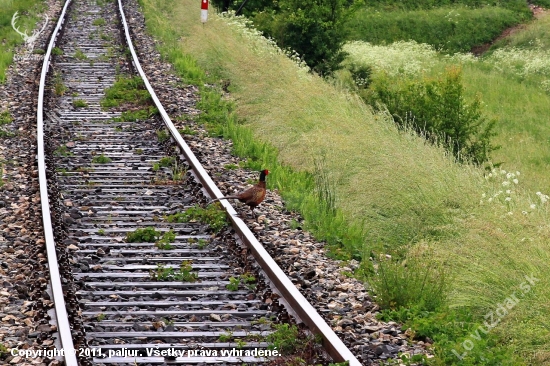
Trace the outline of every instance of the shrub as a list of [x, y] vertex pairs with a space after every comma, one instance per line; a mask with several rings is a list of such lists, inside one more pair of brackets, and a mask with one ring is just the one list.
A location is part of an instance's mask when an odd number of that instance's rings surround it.
[[388, 109], [397, 124], [404, 128], [411, 128], [434, 143], [442, 143], [460, 162], [469, 161], [478, 164], [488, 161], [490, 152], [498, 148], [489, 141], [494, 135], [495, 120], [488, 121], [482, 114], [480, 97], [476, 97], [470, 104], [465, 99], [460, 68], [449, 68], [443, 78], [399, 81], [382, 76], [375, 81], [371, 90], [367, 93], [363, 93], [364, 98], [372, 104], [383, 103]]
[[342, 47], [347, 37], [347, 32], [344, 22], [349, 13], [344, 0], [323, 0], [319, 1], [309, 0], [305, 1], [291, 0], [283, 0], [269, 11], [257, 14], [253, 19], [258, 28], [274, 39], [279, 47], [292, 50], [298, 53], [311, 69], [322, 75], [329, 75], [340, 68], [346, 54], [342, 51]]
[[355, 84], [359, 89], [364, 89], [368, 88], [372, 81], [371, 77], [372, 75], [372, 67], [364, 64], [355, 63], [351, 63], [348, 67], [348, 69]]

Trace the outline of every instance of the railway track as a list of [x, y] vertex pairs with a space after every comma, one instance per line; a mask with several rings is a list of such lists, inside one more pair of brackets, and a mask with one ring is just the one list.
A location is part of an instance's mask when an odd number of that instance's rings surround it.
[[[38, 112], [38, 150], [42, 208], [51, 280], [50, 290], [55, 306], [55, 318], [59, 333], [57, 348], [67, 365], [111, 364], [124, 365], [184, 364], [267, 364], [270, 359], [251, 351], [268, 349], [265, 338], [273, 329], [265, 319], [287, 319], [290, 313], [321, 337], [326, 350], [335, 361], [349, 360], [351, 365], [360, 364], [275, 264], [227, 202], [222, 202], [232, 226], [215, 235], [209, 225], [199, 222], [169, 222], [168, 217], [185, 211], [196, 205], [205, 206], [209, 198], [222, 196], [172, 124], [147, 81], [131, 44], [121, 2], [98, 0], [72, 0], [66, 4], [46, 53], [40, 84]], [[151, 96], [146, 107], [158, 109], [160, 113], [135, 119], [123, 109], [137, 109], [127, 103], [116, 109], [104, 109], [101, 104], [105, 91], [121, 79], [123, 74], [130, 80], [140, 74]], [[253, 263], [241, 254], [243, 248], [255, 257]], [[286, 308], [277, 304], [279, 295]]]

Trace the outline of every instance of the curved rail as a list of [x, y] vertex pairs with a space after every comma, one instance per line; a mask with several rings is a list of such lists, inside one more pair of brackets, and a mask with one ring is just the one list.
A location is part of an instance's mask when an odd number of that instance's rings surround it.
[[[362, 365], [357, 359], [305, 298], [258, 241], [251, 231], [239, 217], [231, 204], [225, 200], [220, 202], [225, 209], [234, 228], [241, 240], [247, 245], [269, 279], [292, 309], [314, 334], [322, 336], [323, 346], [335, 361], [340, 362], [349, 361], [349, 366], [357, 366]], [[215, 184], [177, 130], [163, 107], [142, 68], [134, 48], [122, 5], [122, 0], [118, 0], [119, 7], [127, 43], [131, 53], [134, 65], [144, 82], [166, 126], [179, 147], [184, 157], [192, 167], [202, 185], [212, 198], [218, 198], [224, 196]]]
[[56, 41], [57, 36], [63, 24], [66, 13], [71, 0], [67, 0], [60, 15], [45, 54], [40, 79], [37, 107], [37, 154], [41, 204], [42, 216], [47, 254], [51, 288], [56, 316], [57, 326], [66, 366], [76, 366], [78, 365], [69, 322], [65, 305], [65, 301], [60, 277], [56, 252], [56, 248], [51, 219], [47, 183], [44, 143], [44, 125], [43, 114], [45, 83], [50, 63], [51, 53]]

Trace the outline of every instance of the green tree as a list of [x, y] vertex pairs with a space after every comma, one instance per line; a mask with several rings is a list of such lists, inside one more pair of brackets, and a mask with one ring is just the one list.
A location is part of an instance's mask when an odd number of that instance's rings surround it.
[[344, 20], [347, 13], [346, 0], [281, 0], [279, 4], [280, 10], [272, 16], [272, 21], [263, 21], [263, 25], [267, 27], [262, 29], [275, 39], [280, 47], [285, 49], [289, 48], [297, 52], [312, 69], [322, 75], [328, 75], [340, 68], [340, 64], [346, 56], [341, 47], [346, 39], [346, 33], [344, 25]]

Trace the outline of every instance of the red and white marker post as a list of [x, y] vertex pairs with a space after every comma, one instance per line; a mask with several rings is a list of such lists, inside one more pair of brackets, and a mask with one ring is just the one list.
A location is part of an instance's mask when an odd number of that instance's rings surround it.
[[201, 0], [201, 22], [204, 23], [207, 21], [208, 13], [208, 0]]

